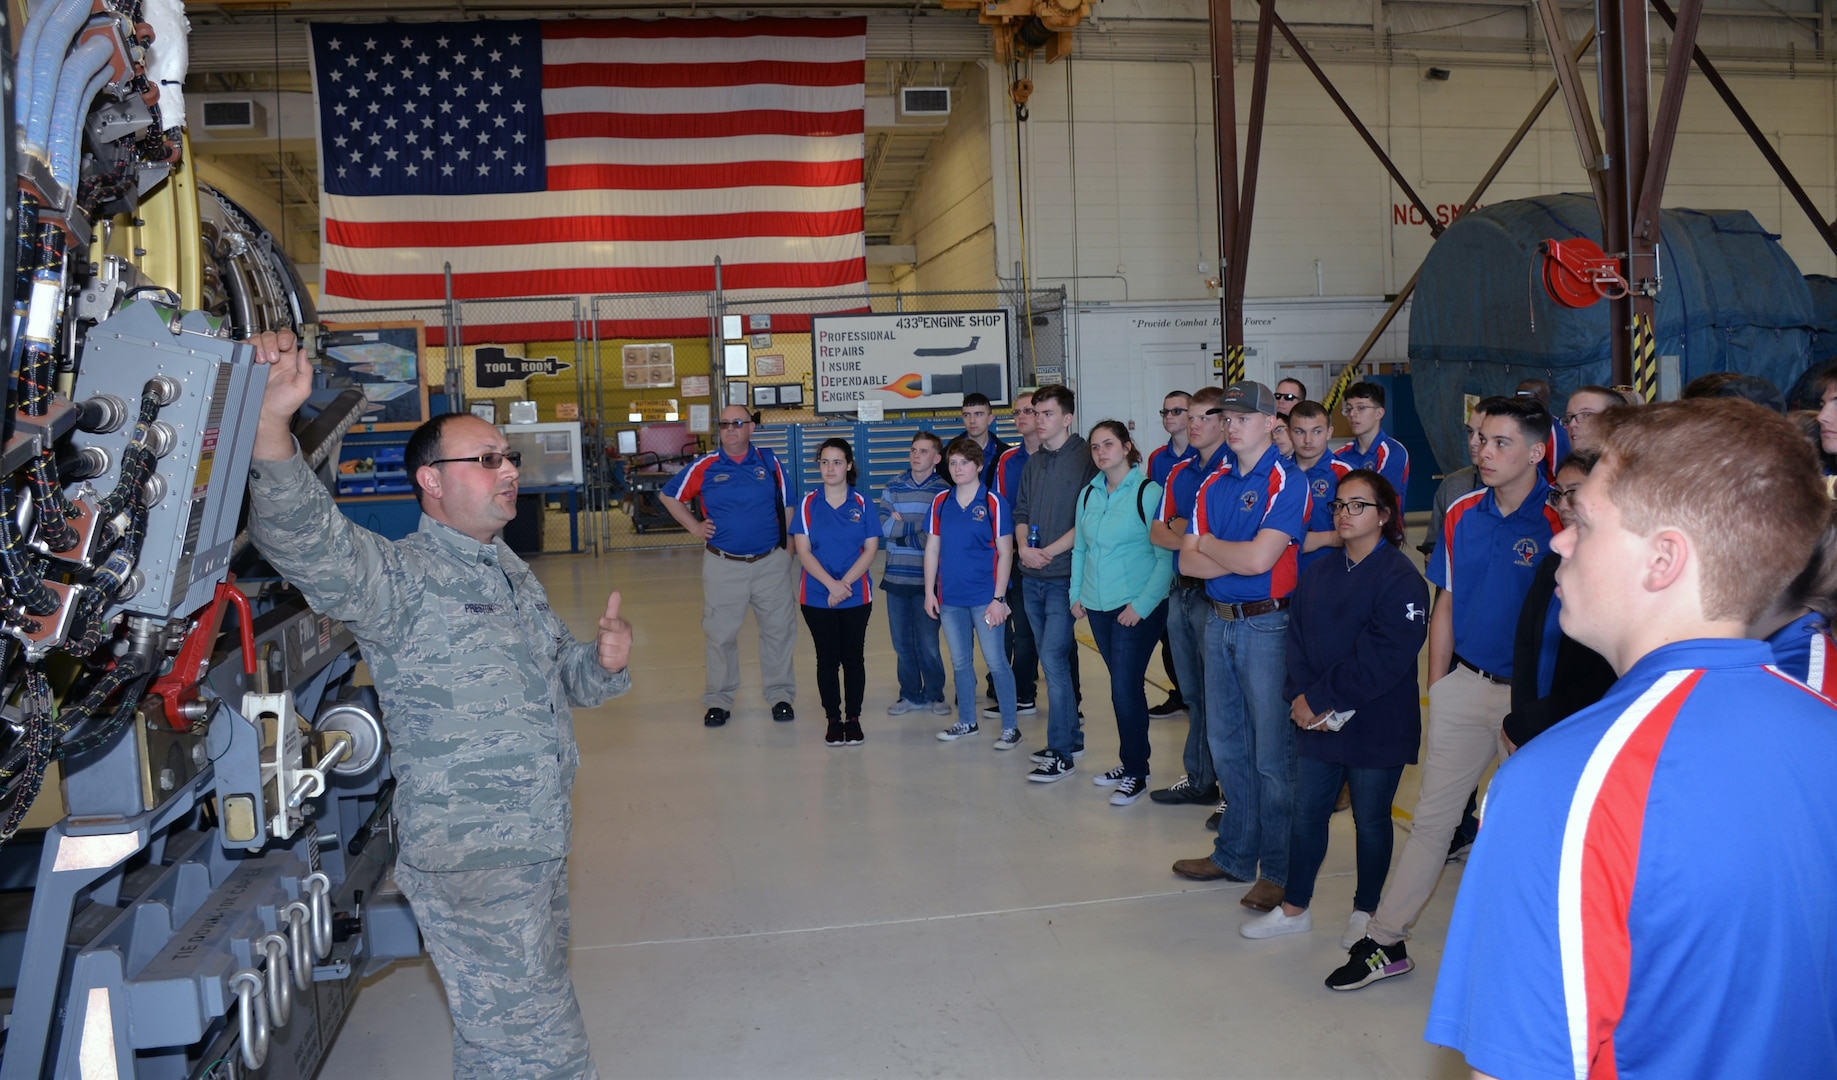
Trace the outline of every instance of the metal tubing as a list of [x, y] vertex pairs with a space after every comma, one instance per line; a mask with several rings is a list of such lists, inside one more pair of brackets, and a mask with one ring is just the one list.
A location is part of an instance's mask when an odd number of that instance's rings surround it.
[[1231, 282], [1241, 274], [1233, 255], [1239, 215], [1234, 48], [1231, 0], [1211, 0], [1209, 6], [1215, 140], [1215, 182], [1219, 238], [1220, 306], [1226, 345], [1242, 347], [1243, 331], [1241, 305], [1234, 316], [1230, 306]]
[[[1655, 245], [1659, 238], [1660, 204], [1676, 136], [1690, 64], [1703, 9], [1703, 0], [1682, 0], [1668, 55], [1665, 77], [1657, 109], [1645, 174], [1631, 223], [1634, 237]], [[1629, 281], [1633, 278], [1629, 265]]]
[[[1699, 70], [1722, 99], [1791, 195], [1833, 252], [1837, 252], [1837, 229], [1823, 217], [1822, 213], [1736, 96], [1714, 65], [1700, 48], [1693, 48], [1694, 59]], [[1675, 30], [1679, 18], [1664, 0], [1651, 0], [1653, 8]]]
[[[1577, 63], [1581, 54], [1569, 45], [1563, 14], [1558, 0], [1535, 0], [1535, 6], [1551, 53], [1556, 75], [1556, 84], [1561, 90], [1582, 165], [1589, 179], [1598, 207], [1606, 205], [1602, 166], [1602, 152], [1599, 135], [1584, 92]], [[1592, 27], [1586, 38], [1592, 39], [1595, 32]]]
[[[1438, 237], [1446, 229], [1401, 172], [1306, 48], [1280, 16], [1272, 15], [1275, 27], [1309, 70], [1396, 183], [1423, 216], [1433, 236]], [[1273, 9], [1275, 0], [1262, 0], [1262, 7]]]
[[1267, 105], [1269, 73], [1273, 48], [1274, 7], [1272, 3], [1260, 6], [1250, 110], [1244, 157], [1243, 176], [1233, 249], [1233, 272], [1226, 282], [1226, 325], [1237, 324], [1240, 340], [1230, 344], [1240, 347], [1244, 296], [1247, 284], [1247, 266], [1260, 161], [1260, 150]]
[[[1644, 0], [1600, 0], [1597, 8], [1601, 41], [1599, 74], [1601, 107], [1608, 160], [1603, 181], [1607, 199], [1602, 208], [1604, 250], [1629, 260], [1656, 255], [1652, 242], [1639, 243], [1632, 234], [1632, 212], [1646, 173], [1649, 145], [1649, 44]], [[1632, 330], [1636, 315], [1652, 315], [1652, 297], [1635, 294], [1610, 301], [1611, 378], [1614, 385], [1628, 385], [1632, 377]]]

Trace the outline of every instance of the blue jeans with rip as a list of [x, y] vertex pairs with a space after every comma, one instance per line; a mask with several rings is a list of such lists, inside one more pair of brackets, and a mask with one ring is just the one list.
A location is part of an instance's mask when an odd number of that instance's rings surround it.
[[1357, 875], [1354, 908], [1369, 914], [1376, 911], [1393, 854], [1394, 832], [1391, 809], [1404, 767], [1357, 767], [1303, 757], [1298, 760], [1297, 785], [1288, 874], [1284, 902], [1303, 908], [1309, 907], [1319, 868], [1328, 848], [1328, 826], [1342, 785], [1350, 788], [1356, 843], [1355, 851]]
[[1168, 600], [1167, 628], [1178, 682], [1189, 713], [1189, 727], [1183, 753], [1183, 767], [1190, 783], [1199, 789], [1208, 789], [1218, 780], [1207, 731], [1205, 699], [1205, 627], [1211, 616], [1211, 608], [1202, 588], [1187, 589], [1175, 584]]
[[1043, 578], [1027, 576], [1022, 579], [1027, 617], [1035, 639], [1049, 699], [1048, 748], [1059, 753], [1069, 762], [1073, 760], [1075, 748], [1083, 742], [1077, 702], [1071, 674], [1071, 657], [1075, 644], [1070, 606], [1069, 578]]
[[939, 623], [926, 613], [922, 591], [907, 592], [882, 585], [882, 594], [885, 599], [892, 643], [896, 656], [896, 667], [900, 699], [922, 705], [944, 700], [945, 674], [939, 640]]
[[1213, 613], [1206, 626], [1205, 691], [1208, 735], [1223, 794], [1230, 804], [1220, 821], [1212, 861], [1233, 878], [1250, 882], [1259, 876], [1281, 887], [1287, 883], [1296, 769], [1296, 730], [1282, 695], [1286, 666], [1285, 643], [1289, 616], [1285, 610], [1227, 621]]
[[1094, 640], [1110, 674], [1110, 695], [1118, 727], [1121, 765], [1126, 775], [1145, 780], [1149, 777], [1150, 750], [1148, 704], [1145, 689], [1145, 677], [1149, 661], [1165, 627], [1169, 604], [1164, 601], [1131, 627], [1119, 622], [1125, 607], [1108, 611], [1087, 610], [1086, 614]]
[[1002, 719], [1002, 731], [1016, 728], [1016, 701], [1013, 675], [1005, 655], [1003, 625], [989, 626], [985, 618], [986, 608], [943, 605], [940, 609], [940, 618], [945, 638], [951, 653], [953, 674], [956, 687], [959, 722], [968, 725], [978, 724], [974, 654], [975, 647], [980, 648], [995, 688]]

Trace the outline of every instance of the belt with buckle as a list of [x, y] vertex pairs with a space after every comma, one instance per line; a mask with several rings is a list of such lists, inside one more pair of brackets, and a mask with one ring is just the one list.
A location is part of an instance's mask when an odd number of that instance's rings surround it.
[[1285, 610], [1290, 606], [1290, 599], [1285, 597], [1242, 603], [1211, 602], [1213, 612], [1223, 620], [1234, 621]]
[[1177, 588], [1188, 590], [1194, 590], [1203, 588], [1204, 580], [1199, 578], [1176, 574], [1174, 578], [1174, 583]]
[[730, 553], [719, 549], [710, 544], [705, 544], [705, 551], [726, 560], [749, 564], [758, 562], [770, 555], [770, 551], [761, 554], [746, 556]]
[[1456, 654], [1454, 659], [1458, 665], [1478, 675], [1487, 681], [1496, 685], [1509, 686], [1512, 681], [1508, 678], [1499, 676], [1482, 669]]

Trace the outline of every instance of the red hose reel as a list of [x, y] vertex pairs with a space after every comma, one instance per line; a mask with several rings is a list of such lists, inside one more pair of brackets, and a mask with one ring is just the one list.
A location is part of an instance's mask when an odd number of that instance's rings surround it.
[[1594, 242], [1584, 237], [1565, 241], [1547, 240], [1541, 242], [1538, 249], [1542, 257], [1542, 276], [1547, 293], [1557, 304], [1570, 308], [1587, 308], [1602, 299], [1620, 299], [1629, 293], [1628, 283], [1620, 271], [1620, 259], [1608, 255]]

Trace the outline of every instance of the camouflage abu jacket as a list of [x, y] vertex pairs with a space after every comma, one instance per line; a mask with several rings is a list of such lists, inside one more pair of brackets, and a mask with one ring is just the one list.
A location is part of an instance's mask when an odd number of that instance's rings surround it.
[[590, 708], [629, 689], [629, 673], [608, 674], [598, 663], [596, 641], [578, 642], [549, 605], [541, 584], [501, 539], [487, 546], [423, 514], [417, 532], [393, 542], [357, 526], [338, 510], [325, 488], [297, 454], [289, 461], [250, 464], [251, 532], [260, 551], [323, 614], [344, 621], [359, 642], [377, 687], [398, 787], [393, 805], [401, 827], [401, 859], [419, 870], [452, 871], [521, 865], [563, 857], [569, 852], [571, 783], [579, 761], [569, 706]]

